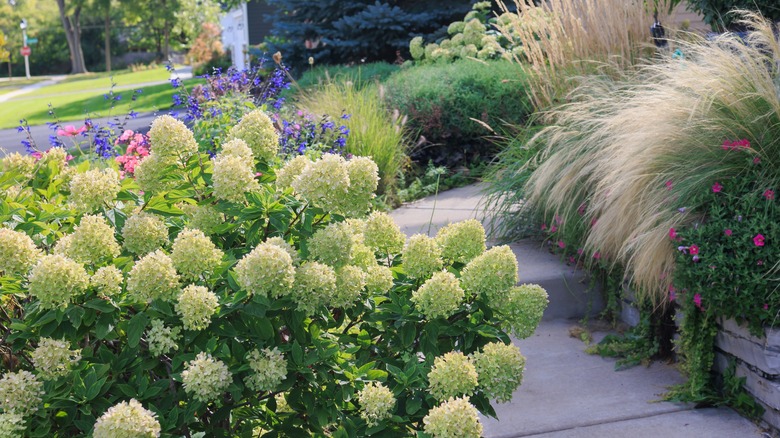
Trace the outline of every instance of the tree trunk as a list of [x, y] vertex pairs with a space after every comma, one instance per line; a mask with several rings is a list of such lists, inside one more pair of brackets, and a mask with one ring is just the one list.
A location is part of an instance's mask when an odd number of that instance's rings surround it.
[[83, 52], [81, 46], [81, 36], [79, 18], [80, 20], [81, 5], [76, 7], [71, 15], [67, 15], [65, 0], [57, 0], [58, 7], [65, 32], [67, 41], [69, 47], [72, 66], [71, 74], [83, 73], [87, 73]]
[[111, 41], [110, 26], [110, 0], [106, 6], [104, 26], [105, 40], [105, 57], [106, 71], [111, 73], [111, 46], [110, 39]]

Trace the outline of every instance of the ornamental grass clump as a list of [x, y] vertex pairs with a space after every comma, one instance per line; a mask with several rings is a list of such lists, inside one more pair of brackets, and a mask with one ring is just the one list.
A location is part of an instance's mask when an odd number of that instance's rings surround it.
[[[559, 217], [561, 230], [581, 228], [584, 235], [584, 251], [625, 266], [639, 293], [655, 303], [663, 303], [667, 298], [678, 245], [669, 236], [669, 231], [692, 223], [703, 210], [700, 193], [711, 188], [715, 182], [736, 178], [751, 169], [755, 159], [768, 169], [761, 177], [766, 187], [774, 187], [780, 156], [780, 98], [778, 94], [780, 47], [771, 24], [755, 16], [747, 15], [746, 27], [754, 29], [745, 39], [733, 34], [724, 34], [711, 41], [680, 43], [684, 58], [670, 56], [617, 80], [593, 77], [572, 96], [574, 103], [560, 107], [552, 113], [557, 123], [543, 130], [534, 140], [544, 148], [540, 156], [543, 160], [526, 185], [528, 203], [549, 218]], [[731, 141], [750, 138], [746, 146]], [[747, 155], [750, 159], [738, 159], [737, 155]]]
[[[174, 158], [156, 175], [146, 174], [144, 183], [126, 173], [118, 192], [92, 212], [73, 208], [71, 187], [62, 180], [89, 172], [87, 164], [72, 166], [63, 159], [21, 184], [23, 166], [0, 178], [0, 191], [20, 193], [0, 209], [0, 253], [13, 259], [0, 259], [0, 325], [7, 328], [2, 345], [3, 363], [14, 367], [0, 376], [0, 436], [83, 436], [108, 437], [255, 436], [261, 429], [286, 435], [409, 436], [426, 431], [434, 436], [477, 436], [481, 430], [475, 406], [485, 415], [495, 416], [489, 397], [505, 397], [515, 383], [518, 367], [507, 355], [490, 355], [489, 344], [509, 342], [508, 325], [532, 332], [547, 301], [526, 305], [518, 293], [505, 302], [490, 301], [485, 293], [465, 293], [460, 283], [506, 284], [510, 260], [472, 270], [488, 278], [477, 281], [464, 275], [468, 261], [477, 264], [485, 250], [484, 231], [477, 221], [449, 225], [437, 239], [414, 237], [404, 249], [405, 238], [390, 216], [369, 211], [377, 180], [375, 168], [368, 158], [325, 155], [288, 174], [291, 187], [277, 187], [282, 162], [258, 160], [240, 140], [227, 141], [214, 159], [199, 153]], [[218, 167], [227, 156], [251, 176], [253, 189], [247, 192], [238, 174]], [[219, 186], [221, 177], [238, 189], [226, 196]], [[332, 182], [343, 191], [330, 192], [321, 182]], [[118, 166], [115, 162], [96, 161], [89, 166]]]

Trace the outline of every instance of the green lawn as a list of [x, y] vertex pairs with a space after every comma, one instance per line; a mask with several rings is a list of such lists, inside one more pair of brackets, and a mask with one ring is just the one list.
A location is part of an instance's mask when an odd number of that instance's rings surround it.
[[14, 91], [25, 86], [34, 84], [42, 81], [46, 79], [42, 78], [33, 78], [29, 80], [20, 78], [14, 78], [13, 80], [9, 81], [6, 80], [0, 81], [0, 95], [5, 94], [9, 92]]
[[56, 94], [69, 93], [88, 90], [103, 90], [107, 91], [111, 86], [113, 80], [117, 87], [126, 87], [138, 84], [166, 81], [170, 78], [170, 73], [163, 66], [159, 68], [136, 72], [132, 72], [129, 70], [122, 70], [109, 73], [89, 73], [70, 76], [57, 84], [39, 89], [25, 95], [25, 97], [42, 96], [52, 96]]
[[[121, 99], [115, 102], [112, 110], [111, 103], [103, 97], [110, 90], [110, 84], [102, 89], [44, 96], [32, 96], [27, 94], [3, 103], [0, 107], [0, 129], [17, 127], [20, 119], [27, 119], [30, 125], [38, 125], [54, 120], [49, 114], [49, 104], [51, 104], [57, 119], [64, 121], [82, 120], [87, 115], [94, 117], [103, 116], [110, 114], [125, 114], [131, 110], [141, 113], [170, 108], [172, 104], [172, 96], [175, 91], [168, 82], [161, 84], [142, 87], [143, 92], [139, 94], [136, 101], [131, 100], [135, 87], [128, 88], [123, 91], [115, 91], [115, 95], [121, 95]], [[204, 79], [190, 79], [182, 82], [189, 88], [198, 83], [203, 83]], [[51, 87], [46, 87], [41, 90], [57, 87], [64, 84], [58, 84]]]

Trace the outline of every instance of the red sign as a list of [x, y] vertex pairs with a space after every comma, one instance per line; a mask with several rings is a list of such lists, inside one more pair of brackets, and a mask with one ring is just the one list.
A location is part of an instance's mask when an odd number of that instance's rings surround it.
[[31, 54], [31, 49], [29, 46], [25, 46], [20, 49], [20, 54], [23, 56], [30, 56]]

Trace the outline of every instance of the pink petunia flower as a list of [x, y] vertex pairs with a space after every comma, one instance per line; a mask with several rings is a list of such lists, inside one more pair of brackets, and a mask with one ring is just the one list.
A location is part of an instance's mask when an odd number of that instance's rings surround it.
[[713, 194], [714, 193], [718, 193], [722, 191], [723, 187], [720, 183], [717, 182], [716, 181], [712, 187]]
[[731, 229], [725, 229], [724, 232], [725, 235], [731, 237], [733, 233]]
[[600, 252], [596, 251], [595, 253], [594, 251], [593, 257], [595, 260], [599, 260], [601, 259], [601, 255]]
[[665, 183], [667, 190], [672, 190], [673, 186], [672, 180], [667, 180]]
[[702, 302], [702, 298], [700, 294], [699, 293], [695, 293], [693, 299], [694, 303], [697, 308], [701, 309]]
[[566, 245], [562, 240], [559, 240], [557, 244], [559, 248], [564, 249]]
[[541, 226], [541, 230], [544, 231], [547, 229], [547, 225], [546, 224], [542, 224]]
[[690, 245], [689, 248], [689, 254], [692, 255], [698, 255], [699, 253], [699, 247], [696, 245]]
[[763, 194], [764, 197], [768, 200], [774, 200], [775, 196], [775, 192], [771, 189], [767, 189]]
[[768, 303], [764, 303], [763, 308], [764, 310], [768, 310], [768, 307], [769, 309]]
[[676, 232], [675, 228], [670, 228], [669, 233], [670, 240], [671, 239], [675, 239], [678, 237]]
[[558, 230], [557, 226], [553, 225], [551, 225], [550, 229], [550, 233], [554, 233]]
[[753, 164], [756, 165], [760, 163], [761, 161], [760, 157], [757, 156], [753, 158]]
[[765, 237], [761, 234], [757, 234], [753, 239], [755, 246], [761, 247], [765, 245]]

